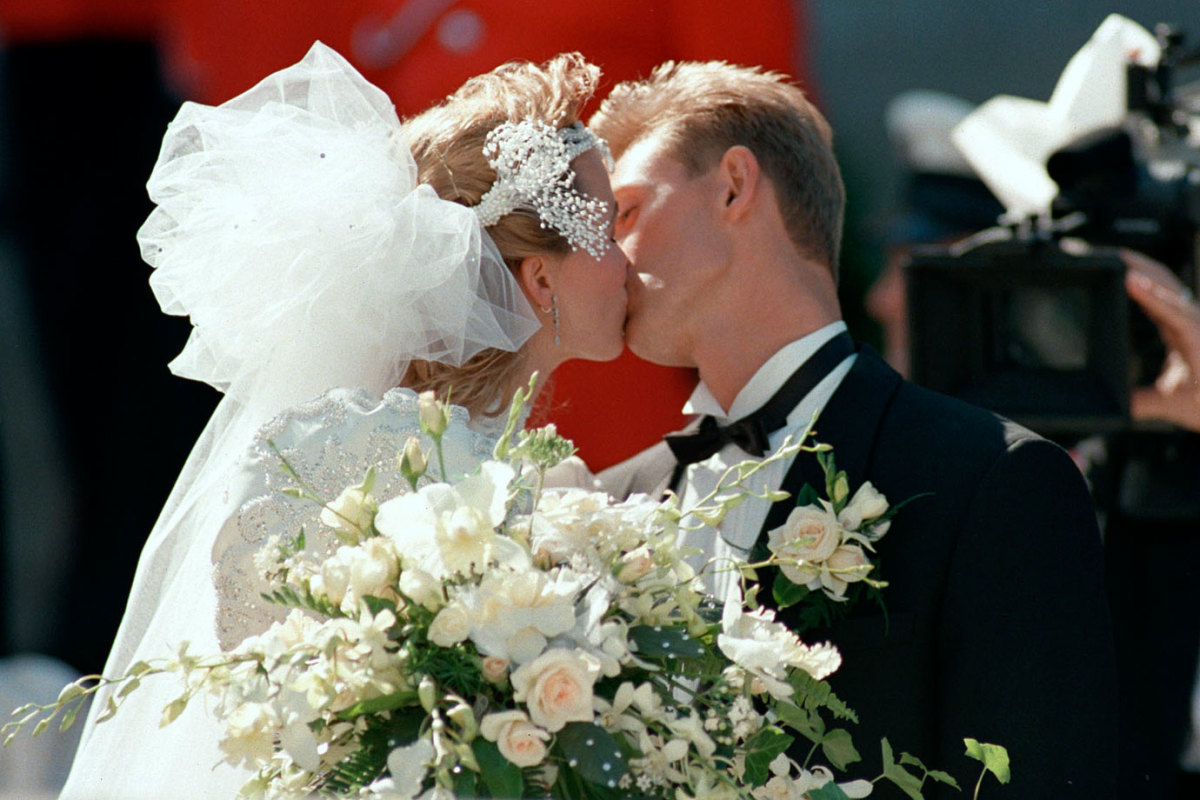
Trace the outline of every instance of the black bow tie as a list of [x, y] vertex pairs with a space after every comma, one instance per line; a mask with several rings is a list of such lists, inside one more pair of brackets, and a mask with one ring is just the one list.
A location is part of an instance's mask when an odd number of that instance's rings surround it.
[[848, 333], [841, 332], [823, 345], [792, 374], [778, 391], [760, 409], [728, 425], [720, 426], [712, 415], [703, 417], [697, 430], [691, 433], [668, 434], [664, 439], [678, 462], [672, 486], [676, 484], [686, 465], [704, 460], [715, 454], [729, 444], [735, 444], [747, 453], [757, 457], [763, 457], [769, 448], [769, 435], [785, 425], [788, 416], [806, 395], [843, 360], [854, 353], [854, 344]]

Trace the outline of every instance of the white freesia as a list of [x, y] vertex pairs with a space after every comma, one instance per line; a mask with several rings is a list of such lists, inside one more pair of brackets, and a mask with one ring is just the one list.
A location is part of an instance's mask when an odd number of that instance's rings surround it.
[[846, 530], [858, 531], [864, 523], [868, 523], [884, 514], [888, 509], [888, 503], [886, 497], [875, 488], [870, 481], [866, 481], [856, 491], [849, 502], [838, 516], [839, 521]]
[[571, 630], [575, 624], [575, 604], [581, 585], [580, 577], [566, 570], [557, 570], [552, 573], [531, 569], [518, 571], [498, 569], [482, 577], [478, 585], [463, 588], [455, 597], [468, 610], [472, 626], [470, 639], [483, 655], [502, 657], [519, 664], [531, 661], [543, 652], [549, 639]]
[[[505, 519], [508, 486], [515, 474], [510, 465], [489, 461], [482, 463], [479, 473], [452, 485], [437, 483], [422, 487], [418, 492], [402, 494], [382, 504], [375, 518], [376, 529], [394, 541], [403, 559], [403, 568], [415, 567], [440, 580], [450, 576], [482, 573], [497, 555], [495, 529]], [[502, 553], [507, 557], [514, 551], [507, 547]]]
[[518, 668], [511, 676], [515, 700], [527, 704], [531, 721], [552, 732], [560, 731], [569, 721], [591, 722], [594, 718], [593, 701], [593, 686], [600, 673], [599, 661], [586, 652], [552, 648], [533, 661]]
[[320, 517], [321, 522], [337, 532], [348, 541], [355, 542], [366, 533], [372, 524], [375, 513], [374, 501], [363, 484], [344, 489], [336, 499], [326, 505], [321, 512]]
[[840, 653], [830, 644], [811, 646], [805, 644], [784, 625], [776, 621], [772, 611], [761, 607], [752, 612], [747, 612], [739, 594], [729, 597], [724, 607], [722, 619], [722, 633], [718, 634], [717, 641], [719, 649], [735, 663], [763, 681], [769, 693], [776, 698], [790, 697], [794, 689], [786, 682], [788, 667], [799, 667], [817, 680], [823, 680], [841, 665]]
[[387, 760], [388, 768], [391, 778], [391, 784], [388, 788], [398, 796], [406, 800], [416, 797], [420, 791], [425, 777], [428, 771], [428, 765], [435, 755], [434, 747], [428, 738], [421, 738], [409, 745], [392, 749]]

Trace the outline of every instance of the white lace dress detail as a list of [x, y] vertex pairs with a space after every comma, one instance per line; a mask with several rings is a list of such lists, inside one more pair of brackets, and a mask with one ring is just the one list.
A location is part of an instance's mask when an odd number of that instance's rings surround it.
[[[379, 502], [409, 489], [399, 470], [399, 456], [409, 436], [418, 436], [427, 452], [433, 441], [422, 433], [418, 422], [417, 395], [408, 389], [392, 389], [379, 401], [363, 390], [338, 389], [287, 411], [260, 430], [242, 470], [245, 501], [223, 527], [213, 546], [214, 580], [217, 592], [216, 637], [225, 651], [286, 616], [287, 610], [262, 598], [267, 586], [255, 566], [254, 556], [272, 536], [293, 537], [303, 528], [307, 550], [319, 556], [332, 555], [339, 545], [336, 535], [319, 521], [321, 509], [316, 503], [284, 494], [282, 490], [297, 483], [284, 472], [280, 455], [321, 499], [332, 502], [344, 488], [361, 483], [369, 467], [375, 470], [374, 496]], [[454, 480], [473, 471], [481, 461], [490, 456], [497, 437], [494, 433], [469, 424], [466, 409], [452, 406], [450, 424], [442, 438], [448, 478]], [[430, 455], [430, 475], [438, 475], [435, 456]]]

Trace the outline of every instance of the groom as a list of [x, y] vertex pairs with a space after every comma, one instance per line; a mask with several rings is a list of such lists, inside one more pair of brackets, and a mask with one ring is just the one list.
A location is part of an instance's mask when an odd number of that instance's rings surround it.
[[[1004, 744], [1012, 755], [1012, 784], [995, 794], [1014, 797], [1105, 798], [1114, 796], [1116, 748], [1114, 655], [1102, 579], [1100, 537], [1084, 481], [1061, 449], [1005, 419], [907, 383], [868, 348], [854, 348], [842, 323], [835, 283], [845, 197], [827, 123], [799, 90], [773, 74], [715, 63], [664, 64], [646, 81], [619, 85], [590, 123], [618, 158], [612, 178], [618, 205], [617, 236], [642, 280], [630, 290], [627, 342], [635, 353], [653, 362], [698, 368], [701, 381], [685, 410], [707, 418], [686, 437], [656, 446], [599, 476], [611, 493], [658, 492], [673, 484], [687, 506], [713, 487], [724, 469], [801, 431], [817, 412], [816, 439], [830, 444], [853, 489], [868, 480], [893, 503], [923, 495], [901, 509], [876, 549], [886, 611], [864, 602], [835, 626], [804, 638], [837, 643], [845, 659], [830, 684], [862, 719], [851, 731], [871, 776], [879, 773], [881, 739], [969, 782], [979, 766], [963, 758], [963, 737]], [[751, 501], [731, 511], [717, 529], [703, 529], [690, 539], [710, 556], [745, 558], [769, 530], [781, 526], [794, 502]], [[805, 483], [825, 486], [813, 456], [802, 455], [789, 466], [778, 463], [766, 479], [794, 493]], [[766, 406], [764, 424], [724, 427]]]

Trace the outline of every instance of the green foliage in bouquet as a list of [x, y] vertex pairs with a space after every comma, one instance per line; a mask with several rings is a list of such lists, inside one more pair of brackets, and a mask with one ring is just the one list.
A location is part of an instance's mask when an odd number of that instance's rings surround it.
[[[860, 759], [848, 727], [858, 720], [825, 680], [841, 665], [841, 655], [829, 644], [807, 644], [755, 601], [755, 571], [781, 570], [775, 592], [780, 605], [844, 606], [854, 585], [881, 588], [867, 556], [897, 510], [867, 484], [852, 494], [826, 445], [788, 442], [764, 461], [738, 464], [694, 508], [643, 496], [621, 502], [585, 489], [546, 489], [546, 473], [574, 450], [551, 429], [520, 431], [522, 391], [491, 459], [461, 481], [447, 482], [440, 441], [450, 420], [448, 407], [428, 394], [420, 397], [420, 420], [426, 439], [405, 442], [397, 458], [409, 490], [377, 500], [373, 473], [327, 502], [280, 455], [281, 469], [295, 481], [288, 494], [321, 505], [320, 520], [342, 543], [334, 552], [314, 552], [304, 532], [267, 540], [256, 562], [271, 586], [263, 600], [290, 609], [286, 618], [228, 652], [195, 656], [186, 650], [154, 664], [140, 662], [120, 677], [89, 676], [67, 687], [54, 704], [24, 706], [10, 736], [37, 717], [35, 736], [61, 713], [66, 728], [87, 696], [102, 691], [106, 719], [146, 678], [172, 672], [185, 688], [163, 713], [167, 725], [201, 692], [226, 729], [220, 743], [228, 761], [252, 770], [245, 797], [342, 796], [432, 800], [535, 797], [580, 800], [800, 797], [825, 800], [868, 796], [877, 781], [890, 781], [915, 798], [928, 781], [955, 782], [884, 743], [884, 774], [868, 779], [843, 776]], [[692, 569], [678, 543], [681, 530], [715, 524], [748, 497], [777, 501], [785, 494], [754, 485], [765, 465], [800, 456], [820, 458], [826, 477], [825, 496], [805, 494], [789, 522], [773, 534], [769, 554], [752, 564]], [[730, 597], [706, 596], [705, 572], [728, 568], [739, 578]], [[974, 744], [978, 759], [1002, 782], [1008, 778], [1001, 747]]]

